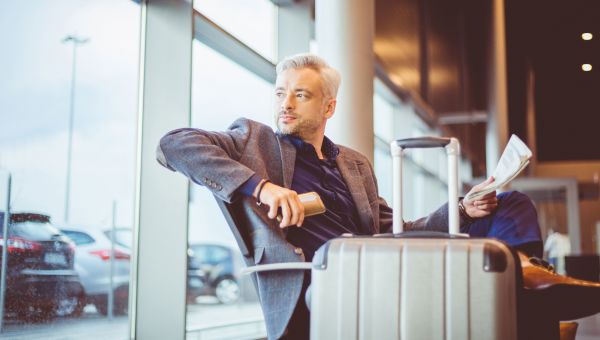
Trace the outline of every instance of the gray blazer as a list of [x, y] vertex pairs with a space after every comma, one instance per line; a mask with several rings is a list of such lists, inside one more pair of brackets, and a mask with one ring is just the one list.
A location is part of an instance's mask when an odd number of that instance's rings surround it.
[[[263, 264], [285, 262], [304, 262], [305, 258], [303, 252], [286, 241], [286, 229], [280, 229], [276, 220], [267, 218], [268, 207], [256, 205], [254, 198], [240, 195], [236, 190], [255, 173], [277, 185], [290, 188], [292, 183], [296, 154], [294, 146], [272, 130], [269, 126], [247, 119], [237, 119], [225, 132], [214, 132], [188, 128], [171, 131], [162, 138], [157, 149], [157, 158], [160, 163], [171, 170], [180, 172], [197, 184], [205, 186], [219, 199], [225, 202], [236, 216], [236, 227], [244, 230], [233, 230], [234, 235], [242, 235], [246, 242], [238, 237], [238, 243], [242, 247], [248, 246], [251, 251], [245, 254], [247, 264]], [[371, 163], [361, 154], [347, 147], [339, 146], [340, 152], [336, 160], [340, 172], [347, 185], [357, 207], [361, 224], [373, 233], [391, 232], [392, 210], [378, 194], [377, 183]], [[258, 292], [266, 323], [269, 339], [277, 339], [283, 335], [300, 295], [304, 273], [300, 271], [275, 271], [258, 273], [256, 279]], [[424, 229], [446, 231], [448, 223], [447, 204], [431, 214], [414, 222], [405, 222], [405, 230]]]

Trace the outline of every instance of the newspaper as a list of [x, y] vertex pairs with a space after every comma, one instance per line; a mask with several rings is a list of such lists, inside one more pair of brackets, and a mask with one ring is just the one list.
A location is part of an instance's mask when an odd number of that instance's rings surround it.
[[513, 134], [504, 150], [496, 168], [492, 176], [494, 177], [494, 181], [488, 185], [476, 191], [469, 192], [465, 198], [466, 201], [470, 201], [478, 199], [490, 193], [499, 189], [507, 184], [519, 174], [529, 163], [532, 156], [532, 152], [522, 140]]

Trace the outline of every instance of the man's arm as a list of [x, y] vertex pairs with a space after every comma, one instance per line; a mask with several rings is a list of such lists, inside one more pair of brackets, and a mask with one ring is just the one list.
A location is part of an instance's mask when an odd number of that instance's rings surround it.
[[[404, 221], [404, 231], [419, 230], [423, 230], [447, 232], [449, 227], [449, 219], [448, 204], [446, 203], [427, 216], [413, 221]], [[477, 200], [473, 201], [461, 201], [465, 209], [465, 214], [459, 214], [459, 224], [461, 227], [469, 224], [475, 219], [484, 217], [492, 213], [497, 207], [497, 200], [495, 191]], [[381, 232], [392, 232], [392, 208], [389, 207], [384, 199], [380, 197], [379, 200], [380, 222], [380, 228]], [[490, 177], [489, 179], [475, 186], [470, 190], [476, 190], [487, 185], [493, 181], [493, 177]]]
[[230, 203], [233, 199], [236, 190], [256, 173], [238, 161], [243, 153], [251, 132], [251, 127], [248, 120], [238, 119], [226, 132], [212, 132], [189, 128], [178, 129], [168, 133], [161, 139], [157, 149], [157, 161], [171, 170], [180, 172], [197, 184], [205, 186], [214, 194], [221, 199]]
[[211, 192], [222, 200], [231, 203], [237, 193], [256, 198], [261, 187], [260, 198], [256, 200], [269, 206], [268, 218], [275, 219], [280, 209], [282, 218], [280, 224], [282, 228], [291, 225], [301, 226], [304, 219], [304, 209], [296, 192], [271, 183], [264, 183], [265, 179], [261, 178], [251, 169], [239, 162], [245, 150], [251, 134], [272, 133], [269, 127], [254, 123], [246, 119], [238, 119], [224, 132], [213, 132], [189, 128], [178, 129], [170, 132], [162, 138], [157, 149], [157, 159], [160, 164], [173, 171], [181, 172], [194, 182], [207, 187]]

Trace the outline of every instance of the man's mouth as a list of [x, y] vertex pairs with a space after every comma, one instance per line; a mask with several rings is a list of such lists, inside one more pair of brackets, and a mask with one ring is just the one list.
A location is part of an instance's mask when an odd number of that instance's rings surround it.
[[292, 115], [284, 114], [280, 114], [279, 116], [279, 120], [284, 123], [290, 123], [296, 120], [297, 118], [296, 116]]

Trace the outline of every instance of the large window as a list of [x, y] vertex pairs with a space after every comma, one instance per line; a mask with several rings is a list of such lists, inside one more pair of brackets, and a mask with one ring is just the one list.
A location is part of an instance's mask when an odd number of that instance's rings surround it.
[[116, 244], [113, 254], [110, 238], [104, 233], [114, 227], [130, 230], [134, 217], [134, 179], [137, 103], [140, 6], [133, 1], [113, 0], [61, 1], [4, 1], [0, 3], [0, 39], [4, 48], [0, 58], [0, 128], [0, 202], [6, 199], [6, 177], [12, 176], [9, 219], [3, 203], [1, 210], [8, 223], [6, 283], [3, 336], [19, 339], [42, 333], [49, 338], [126, 338], [128, 334], [128, 295], [130, 264], [130, 249]]
[[[188, 264], [188, 288], [187, 333], [189, 337], [210, 338], [216, 336], [234, 338], [258, 338], [266, 335], [262, 314], [253, 284], [250, 277], [240, 275], [240, 269], [244, 264], [236, 243], [224, 218], [211, 193], [205, 188], [192, 184], [189, 206], [189, 243], [191, 259]], [[224, 131], [236, 118], [245, 117], [273, 126], [273, 85], [198, 41], [193, 42], [192, 113], [192, 126], [207, 130]]]

